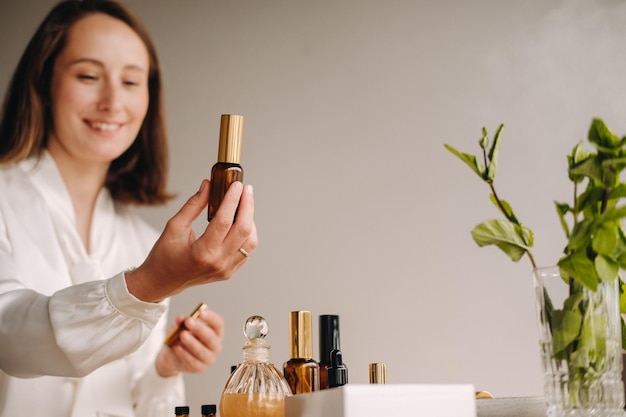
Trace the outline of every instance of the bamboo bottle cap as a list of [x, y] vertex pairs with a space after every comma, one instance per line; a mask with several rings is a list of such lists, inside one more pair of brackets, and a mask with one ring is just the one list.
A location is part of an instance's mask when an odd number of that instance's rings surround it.
[[386, 384], [386, 363], [372, 363], [369, 365], [369, 369], [370, 383], [373, 384]]

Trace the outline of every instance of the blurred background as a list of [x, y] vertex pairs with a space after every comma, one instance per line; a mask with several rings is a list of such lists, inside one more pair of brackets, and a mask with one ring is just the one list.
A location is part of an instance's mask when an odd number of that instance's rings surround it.
[[[368, 383], [368, 363], [386, 362], [389, 383], [471, 384], [498, 397], [543, 395], [530, 263], [526, 257], [516, 264], [496, 248], [477, 248], [469, 233], [478, 222], [501, 217], [489, 200], [489, 188], [466, 166], [443, 148], [444, 143], [476, 155], [483, 126], [492, 134], [504, 123], [496, 188], [535, 235], [534, 256], [540, 265], [555, 264], [566, 242], [553, 203], [571, 200], [572, 188], [566, 173], [566, 156], [578, 141], [585, 139], [592, 118], [600, 116], [619, 137], [626, 133], [626, 53], [626, 2], [619, 0], [531, 0], [522, 2], [491, 0], [332, 0], [126, 0], [150, 30], [159, 51], [163, 71], [171, 153], [170, 189], [179, 197], [167, 206], [141, 212], [159, 230], [208, 175], [217, 155], [220, 114], [233, 113], [245, 116], [242, 162], [246, 182], [254, 185], [260, 246], [240, 272], [229, 281], [190, 290], [172, 298], [171, 316], [188, 313], [202, 300], [224, 317], [227, 326], [223, 350], [216, 364], [203, 374], [186, 377], [189, 406], [218, 402], [232, 365], [242, 361], [243, 323], [249, 315], [264, 315], [270, 326], [271, 359], [280, 370], [288, 358], [288, 313], [295, 310], [310, 310], [314, 318], [314, 354], [318, 358], [318, 315], [340, 315], [341, 347], [351, 383]], [[0, 99], [28, 39], [55, 0], [0, 0]], [[194, 226], [199, 234], [207, 224], [201, 217]]]

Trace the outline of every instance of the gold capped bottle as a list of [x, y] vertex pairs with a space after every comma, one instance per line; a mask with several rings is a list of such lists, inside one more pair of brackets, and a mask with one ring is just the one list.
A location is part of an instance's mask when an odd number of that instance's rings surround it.
[[284, 375], [290, 387], [293, 394], [305, 393], [319, 390], [319, 372], [320, 370], [318, 362], [313, 359], [312, 336], [312, 320], [310, 311], [291, 311], [289, 318], [290, 348], [291, 359], [283, 364]]
[[244, 324], [244, 334], [247, 339], [243, 347], [243, 361], [231, 374], [222, 393], [219, 406], [219, 417], [285, 417], [285, 397], [290, 396], [292, 393], [287, 382], [281, 373], [269, 361], [269, 352], [270, 346], [265, 338], [268, 332], [268, 324], [262, 316], [250, 316]]
[[211, 183], [207, 217], [208, 222], [212, 220], [220, 205], [229, 186], [236, 181], [243, 181], [244, 170], [240, 164], [243, 128], [244, 117], [240, 115], [225, 114], [221, 116], [219, 142], [217, 163], [213, 165], [211, 172]]

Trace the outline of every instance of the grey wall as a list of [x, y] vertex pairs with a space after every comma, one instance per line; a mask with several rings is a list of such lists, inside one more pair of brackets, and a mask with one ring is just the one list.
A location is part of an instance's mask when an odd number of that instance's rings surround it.
[[[614, 0], [529, 1], [321, 0], [212, 1], [204, 0], [131, 0], [127, 2], [148, 25], [159, 49], [164, 72], [172, 154], [171, 187], [180, 197], [167, 207], [144, 212], [149, 221], [160, 228], [209, 173], [216, 156], [220, 113], [237, 113], [245, 115], [243, 159], [246, 178], [255, 188], [260, 247], [234, 279], [183, 293], [173, 299], [173, 314], [188, 313], [201, 299], [223, 315], [227, 326], [223, 354], [208, 372], [187, 378], [190, 405], [198, 411], [200, 403], [217, 402], [231, 365], [241, 361], [242, 324], [249, 315], [262, 314], [270, 323], [271, 358], [279, 368], [288, 357], [287, 312], [304, 308], [318, 314], [340, 314], [342, 347], [352, 383], [366, 383], [369, 362], [386, 362], [391, 383], [470, 383], [497, 396], [538, 396], [542, 391], [532, 291], [531, 268], [527, 258], [516, 265], [494, 248], [477, 249], [468, 232], [480, 221], [499, 216], [489, 201], [489, 190], [462, 164], [444, 150], [443, 142], [475, 153], [483, 125], [493, 132], [500, 122], [505, 124], [497, 187], [535, 234], [535, 256], [540, 264], [555, 263], [565, 242], [552, 202], [571, 198], [565, 156], [586, 133], [592, 117], [601, 116], [618, 135], [626, 134], [626, 54], [625, 2]], [[4, 87], [26, 41], [53, 0], [0, 1], [0, 92]]]

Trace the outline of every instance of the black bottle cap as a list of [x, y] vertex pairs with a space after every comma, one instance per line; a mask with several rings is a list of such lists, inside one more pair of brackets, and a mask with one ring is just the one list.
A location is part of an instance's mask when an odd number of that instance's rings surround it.
[[336, 349], [331, 351], [331, 367], [327, 369], [327, 379], [329, 388], [335, 387], [342, 386], [348, 383], [348, 371], [347, 367], [343, 364], [341, 351]]
[[320, 357], [319, 364], [330, 364], [331, 360], [330, 355], [333, 350], [340, 350], [339, 315], [320, 315], [319, 320], [319, 344], [320, 348], [319, 351]]
[[216, 412], [216, 405], [214, 404], [206, 404], [201, 406], [201, 413], [203, 416], [207, 416], [211, 414], [215, 414]]
[[175, 415], [189, 415], [189, 407], [187, 406], [179, 406], [175, 407]]

